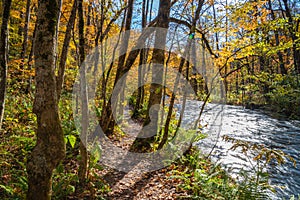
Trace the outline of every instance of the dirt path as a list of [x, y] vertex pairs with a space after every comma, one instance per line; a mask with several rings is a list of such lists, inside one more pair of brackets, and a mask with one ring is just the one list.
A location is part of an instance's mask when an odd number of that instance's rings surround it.
[[[187, 195], [184, 191], [180, 191], [177, 186], [181, 185], [181, 181], [177, 179], [171, 178], [171, 171], [174, 166], [170, 166], [153, 172], [143, 173], [138, 165], [127, 173], [122, 172], [112, 169], [107, 168], [101, 172], [104, 180], [109, 184], [112, 191], [105, 196], [105, 199], [120, 200], [126, 199], [135, 200], [163, 199], [165, 200], [176, 199], [181, 199], [187, 196]], [[129, 121], [127, 125], [122, 130], [128, 134], [126, 136], [115, 141], [114, 140], [115, 145], [124, 149], [129, 150], [129, 149], [141, 127], [134, 123]]]
[[182, 182], [178, 180], [170, 178], [170, 173], [171, 167], [148, 173], [141, 173], [137, 170], [133, 170], [128, 173], [121, 172], [113, 170], [105, 170], [107, 173], [103, 177], [106, 182], [110, 185], [112, 191], [105, 196], [106, 199], [118, 200], [121, 199], [143, 200], [154, 199], [178, 199], [182, 197], [186, 197], [188, 195], [184, 192], [175, 188]]

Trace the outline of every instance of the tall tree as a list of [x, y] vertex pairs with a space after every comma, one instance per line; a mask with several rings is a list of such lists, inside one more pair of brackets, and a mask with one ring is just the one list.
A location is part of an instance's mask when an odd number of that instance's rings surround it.
[[[125, 61], [126, 55], [126, 53], [122, 55], [121, 54], [127, 51], [129, 43], [130, 33], [131, 32], [128, 32], [123, 36], [120, 49], [120, 56], [118, 61], [117, 78], [115, 79], [116, 81], [120, 78], [118, 77], [121, 70], [123, 69]], [[127, 13], [126, 17], [125, 26], [125, 31], [131, 31], [130, 30], [131, 28], [132, 19], [133, 13], [133, 6], [134, 0], [129, 0], [128, 3]], [[124, 93], [124, 89], [121, 89], [121, 91], [119, 94], [119, 96], [120, 102], [118, 106], [119, 112], [121, 116], [123, 115], [123, 111]], [[125, 84], [126, 83], [123, 83], [123, 87]], [[116, 82], [115, 83], [116, 85]]]
[[[183, 68], [185, 64], [187, 65], [186, 70], [186, 77], [187, 81], [189, 79], [188, 74], [189, 76], [189, 64], [190, 64], [186, 59], [182, 57], [180, 61], [178, 72], [174, 86], [173, 91], [170, 102], [170, 104], [164, 129], [164, 133], [161, 141], [158, 147], [158, 149], [162, 148], [163, 146], [167, 141], [168, 137], [168, 133], [172, 115], [172, 111], [175, 101], [175, 95], [180, 78], [179, 75], [183, 72]], [[190, 55], [191, 51], [195, 51], [195, 42], [194, 37], [197, 23], [200, 17], [200, 13], [202, 9], [204, 2], [204, 0], [198, 0], [197, 8], [195, 14], [192, 19], [192, 25], [190, 29], [190, 36], [187, 42], [185, 49], [185, 57], [196, 56], [194, 55]], [[185, 103], [184, 103], [180, 114], [177, 131], [181, 125], [182, 117], [184, 111]], [[196, 61], [192, 64], [196, 65]], [[184, 102], [185, 102], [186, 99], [184, 97]]]
[[25, 58], [27, 50], [28, 42], [28, 33], [30, 18], [30, 10], [31, 0], [27, 0], [26, 7], [25, 22], [23, 30], [23, 41], [21, 55], [22, 62], [21, 64], [21, 68], [25, 67], [24, 66]]
[[291, 10], [288, 3], [288, 0], [281, 0], [283, 1], [285, 10], [286, 16], [288, 20], [288, 29], [293, 42], [292, 51], [293, 49], [294, 62], [294, 66], [295, 70], [299, 75], [300, 73], [300, 50], [298, 45], [299, 43], [299, 36], [298, 32], [299, 26], [299, 21], [294, 20]]
[[[136, 102], [134, 113], [138, 113], [138, 111], [141, 107], [144, 101], [144, 78], [143, 71], [144, 73], [144, 66], [147, 62], [148, 55], [148, 51], [144, 48], [142, 48], [140, 53], [140, 57], [138, 69], [138, 83], [140, 87], [138, 89], [138, 93], [137, 97]], [[149, 6], [149, 0], [143, 0], [142, 7], [142, 27], [143, 29], [146, 27], [147, 23], [147, 18], [149, 10], [148, 8]], [[150, 13], [152, 12], [150, 9]]]
[[76, 17], [77, 7], [77, 0], [74, 0], [74, 1], [70, 17], [68, 22], [65, 36], [62, 50], [60, 60], [59, 66], [57, 80], [56, 78], [57, 84], [57, 89], [58, 101], [60, 98], [61, 92], [63, 87], [64, 77], [66, 64], [69, 47], [70, 42], [72, 34], [72, 30], [74, 27]]
[[79, 21], [78, 25], [79, 37], [79, 61], [81, 66], [80, 67], [80, 85], [81, 95], [82, 107], [81, 128], [81, 132], [80, 153], [81, 156], [80, 161], [80, 165], [78, 173], [78, 174], [81, 186], [84, 183], [87, 175], [88, 161], [88, 155], [86, 147], [87, 142], [88, 120], [88, 99], [87, 88], [86, 71], [86, 67], [84, 63], [85, 57], [85, 48], [84, 27], [83, 2], [83, 0], [78, 0], [78, 13]]
[[[280, 73], [283, 74], [287, 74], [287, 71], [284, 64], [284, 60], [282, 52], [279, 50], [277, 53], [279, 61], [279, 65]], [[272, 20], [276, 20], [275, 12], [274, 11], [272, 7], [272, 3], [271, 0], [268, 0], [269, 8]], [[275, 32], [275, 36], [276, 46], [279, 46], [280, 44], [279, 34], [278, 30], [273, 31]]]
[[[156, 27], [163, 28], [156, 30], [155, 36], [155, 42], [154, 44], [155, 48], [153, 51], [152, 61], [153, 66], [152, 75], [152, 83], [150, 89], [150, 94], [148, 106], [146, 119], [143, 125], [150, 128], [146, 130], [152, 130], [153, 132], [157, 132], [159, 120], [158, 121], [159, 115], [159, 107], [154, 105], [159, 105], [161, 101], [163, 88], [162, 89], [163, 76], [164, 68], [163, 68], [165, 61], [165, 51], [164, 51], [166, 43], [167, 35], [167, 31], [169, 27], [170, 10], [171, 6], [171, 0], [160, 0], [159, 5], [159, 9], [157, 19]], [[150, 143], [154, 141], [156, 135], [149, 135], [150, 133], [140, 133], [145, 137], [149, 137], [145, 139], [140, 137], [136, 139], [133, 146], [139, 149], [143, 149], [150, 150]], [[153, 110], [151, 114], [151, 120], [149, 114], [151, 106]]]
[[9, 0], [4, 0], [3, 3], [3, 12], [1, 29], [0, 42], [0, 129], [1, 129], [3, 118], [5, 103], [6, 90], [7, 74], [7, 70], [8, 50], [8, 23], [10, 12], [11, 2], [13, 1]]
[[56, 27], [57, 29], [60, 8], [60, 4], [59, 0], [54, 0], [50, 1], [44, 0], [38, 0], [37, 27], [34, 48], [36, 80], [36, 88], [33, 112], [37, 115], [37, 131], [36, 129], [37, 140], [36, 145], [28, 159], [27, 165], [28, 181], [28, 189], [27, 198], [39, 200], [51, 199], [52, 177], [52, 173], [59, 163], [65, 156], [65, 145], [63, 132], [59, 115], [58, 106], [56, 86], [55, 71], [56, 34]]

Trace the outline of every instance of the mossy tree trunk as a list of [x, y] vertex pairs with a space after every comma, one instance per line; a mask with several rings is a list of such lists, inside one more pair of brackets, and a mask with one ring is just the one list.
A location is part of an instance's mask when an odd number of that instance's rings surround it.
[[52, 177], [52, 173], [59, 163], [65, 156], [65, 143], [59, 115], [58, 106], [55, 76], [55, 60], [56, 38], [56, 30], [58, 23], [60, 4], [58, 0], [54, 0], [50, 1], [46, 0], [38, 0], [39, 6], [37, 16], [37, 27], [34, 48], [36, 79], [36, 88], [33, 112], [37, 115], [37, 131], [36, 129], [37, 140], [36, 145], [28, 159], [27, 165], [28, 181], [28, 188], [27, 199], [31, 199], [42, 200], [51, 199]]

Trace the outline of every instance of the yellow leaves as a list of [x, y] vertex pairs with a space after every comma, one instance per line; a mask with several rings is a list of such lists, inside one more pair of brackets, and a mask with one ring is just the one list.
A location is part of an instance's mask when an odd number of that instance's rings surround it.
[[279, 150], [275, 150], [271, 149], [263, 148], [258, 154], [257, 156], [253, 158], [253, 160], [258, 161], [264, 159], [265, 159], [266, 163], [269, 163], [272, 159], [276, 160], [279, 165], [285, 164], [286, 163], [286, 159], [288, 159], [293, 162], [293, 163], [296, 168], [296, 163], [294, 159], [290, 156], [284, 153], [283, 151]]
[[270, 162], [273, 158], [280, 165], [286, 163], [286, 159], [289, 159], [296, 167], [296, 163], [294, 159], [290, 156], [284, 153], [283, 151], [274, 149], [270, 149], [266, 147], [263, 145], [253, 143], [241, 140], [236, 139], [229, 136], [223, 136], [222, 138], [224, 141], [233, 143], [233, 145], [230, 150], [235, 150], [238, 148], [242, 148], [242, 152], [247, 156], [247, 152], [251, 151], [256, 153], [257, 155], [252, 159], [255, 161], [259, 161], [264, 160], [266, 164]]
[[267, 23], [269, 12], [264, 6], [265, 6], [266, 1], [258, 1], [254, 2], [250, 1], [252, 2], [248, 2], [241, 4], [235, 8], [234, 8], [231, 16], [230, 17], [233, 22], [236, 23], [239, 28], [243, 28], [244, 30], [253, 31], [265, 24]]
[[11, 17], [15, 19], [22, 20], [21, 16], [20, 15], [20, 11], [18, 10], [11, 10], [10, 14], [11, 12]]
[[208, 5], [213, 6], [215, 2], [213, 1], [215, 0], [209, 0], [207, 1]]

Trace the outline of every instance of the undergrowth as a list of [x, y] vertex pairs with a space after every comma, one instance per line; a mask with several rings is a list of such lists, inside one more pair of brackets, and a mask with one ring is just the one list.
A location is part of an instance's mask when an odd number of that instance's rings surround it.
[[[28, 155], [32, 150], [35, 144], [35, 136], [36, 118], [32, 111], [33, 96], [30, 94], [20, 94], [16, 95], [9, 90], [6, 101], [5, 119], [3, 123], [3, 128], [0, 133], [0, 195], [1, 199], [26, 199], [27, 183], [26, 164]], [[240, 174], [245, 177], [242, 182], [238, 182], [232, 178], [218, 165], [213, 164], [210, 160], [202, 156], [199, 150], [192, 148], [192, 150], [173, 165], [172, 176], [169, 178], [176, 179], [180, 179], [182, 183], [178, 189], [188, 191], [189, 197], [181, 197], [187, 199], [268, 199], [265, 192], [267, 187], [261, 187], [262, 184], [266, 184], [267, 177], [260, 175], [260, 181], [252, 178], [246, 174]], [[96, 150], [90, 155], [89, 163], [88, 176], [85, 187], [80, 189], [80, 191], [76, 191], [76, 187], [79, 183], [77, 174], [78, 166], [79, 136], [74, 123], [71, 105], [71, 96], [63, 96], [62, 100], [60, 103], [62, 126], [64, 130], [67, 150], [66, 157], [53, 173], [53, 199], [80, 198], [92, 197], [99, 199], [110, 191], [110, 187], [105, 182], [98, 172], [104, 169], [98, 163], [101, 153], [100, 151]], [[258, 155], [257, 159], [269, 155], [279, 155], [274, 152], [270, 154], [266, 151]], [[240, 142], [240, 145], [245, 146], [245, 144]], [[297, 199], [295, 196], [290, 199]], [[233, 140], [227, 137], [227, 140]], [[232, 141], [236, 143], [239, 141]]]

